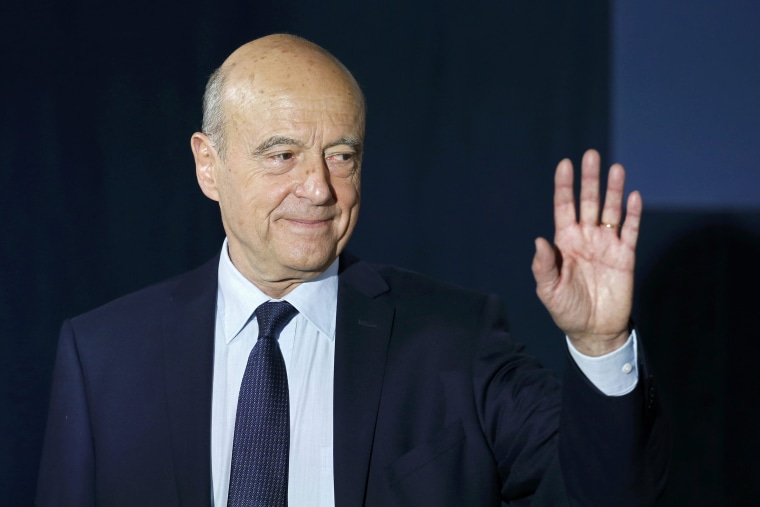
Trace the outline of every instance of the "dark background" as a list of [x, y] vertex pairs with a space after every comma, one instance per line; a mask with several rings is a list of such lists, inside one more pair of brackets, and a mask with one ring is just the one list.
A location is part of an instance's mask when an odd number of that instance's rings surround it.
[[[535, 235], [552, 235], [552, 180], [555, 163], [567, 156], [577, 163], [586, 147], [598, 148], [606, 164], [610, 161], [613, 92], [612, 5], [601, 1], [530, 2], [379, 1], [357, 2], [259, 1], [110, 2], [48, 1], [0, 6], [0, 98], [0, 505], [32, 505], [55, 346], [61, 321], [131, 291], [193, 267], [215, 254], [223, 238], [216, 205], [203, 197], [196, 184], [188, 138], [200, 125], [201, 95], [208, 75], [241, 43], [279, 30], [307, 37], [330, 50], [352, 70], [366, 93], [369, 108], [361, 220], [348, 249], [367, 259], [398, 264], [454, 283], [501, 294], [508, 304], [514, 334], [551, 368], [560, 371], [565, 363], [562, 339], [535, 296], [530, 266]], [[760, 444], [752, 414], [760, 394], [755, 375], [760, 337], [754, 320], [759, 304], [760, 208], [647, 207], [647, 194], [639, 249], [637, 319], [675, 429], [671, 486], [661, 505], [748, 505], [758, 498]], [[710, 177], [721, 182], [726, 174], [717, 166]]]

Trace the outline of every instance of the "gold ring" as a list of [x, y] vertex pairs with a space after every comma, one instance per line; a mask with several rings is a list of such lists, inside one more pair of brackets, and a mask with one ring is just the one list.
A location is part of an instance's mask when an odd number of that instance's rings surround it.
[[605, 223], [600, 223], [600, 226], [602, 226], [609, 229], [617, 229], [619, 228], [619, 224]]

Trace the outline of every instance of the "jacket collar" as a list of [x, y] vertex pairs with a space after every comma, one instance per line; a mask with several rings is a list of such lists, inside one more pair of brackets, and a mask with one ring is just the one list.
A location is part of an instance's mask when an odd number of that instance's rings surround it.
[[390, 338], [395, 308], [382, 296], [390, 289], [380, 274], [367, 264], [345, 254], [340, 261], [336, 338], [334, 410], [334, 474], [336, 507], [346, 507], [364, 504], [379, 404], [382, 390], [388, 346]]
[[[348, 254], [342, 254], [340, 261], [336, 334], [336, 346], [334, 388], [334, 471], [336, 507], [350, 507], [364, 504], [374, 435], [395, 308], [382, 296], [389, 291], [388, 285], [379, 273], [369, 265]], [[171, 296], [171, 310], [165, 315], [163, 333], [167, 404], [169, 413], [170, 438], [181, 505], [207, 505], [212, 494], [210, 455], [214, 336], [219, 257], [217, 256], [182, 278]]]
[[182, 277], [170, 298], [170, 310], [165, 314], [163, 324], [164, 365], [167, 407], [169, 415], [170, 439], [180, 505], [199, 506], [208, 506], [212, 491], [210, 450], [211, 428], [211, 403], [213, 376], [214, 331], [217, 288], [218, 256]]

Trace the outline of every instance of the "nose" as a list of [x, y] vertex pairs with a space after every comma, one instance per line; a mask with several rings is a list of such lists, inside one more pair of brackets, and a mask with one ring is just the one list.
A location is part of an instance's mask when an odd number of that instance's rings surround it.
[[329, 169], [324, 159], [320, 157], [315, 161], [305, 166], [304, 174], [294, 193], [297, 197], [307, 199], [314, 205], [322, 205], [329, 204], [333, 198], [333, 191], [330, 182], [330, 176]]

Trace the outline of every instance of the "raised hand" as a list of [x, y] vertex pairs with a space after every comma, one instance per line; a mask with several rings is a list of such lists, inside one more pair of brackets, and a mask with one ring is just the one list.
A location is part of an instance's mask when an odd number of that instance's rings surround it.
[[642, 209], [641, 195], [635, 190], [627, 199], [625, 222], [621, 225], [625, 170], [621, 165], [615, 164], [610, 168], [604, 204], [600, 217], [600, 194], [599, 190], [600, 158], [596, 150], [587, 150], [582, 160], [579, 220], [577, 217], [573, 186], [573, 165], [567, 158], [558, 164], [555, 176], [554, 211], [555, 225], [554, 248], [545, 238], [537, 238], [532, 270], [537, 284], [537, 294], [560, 329], [568, 336], [579, 351], [587, 355], [598, 356], [613, 351], [624, 344], [629, 334], [628, 328], [632, 304], [635, 252]]

